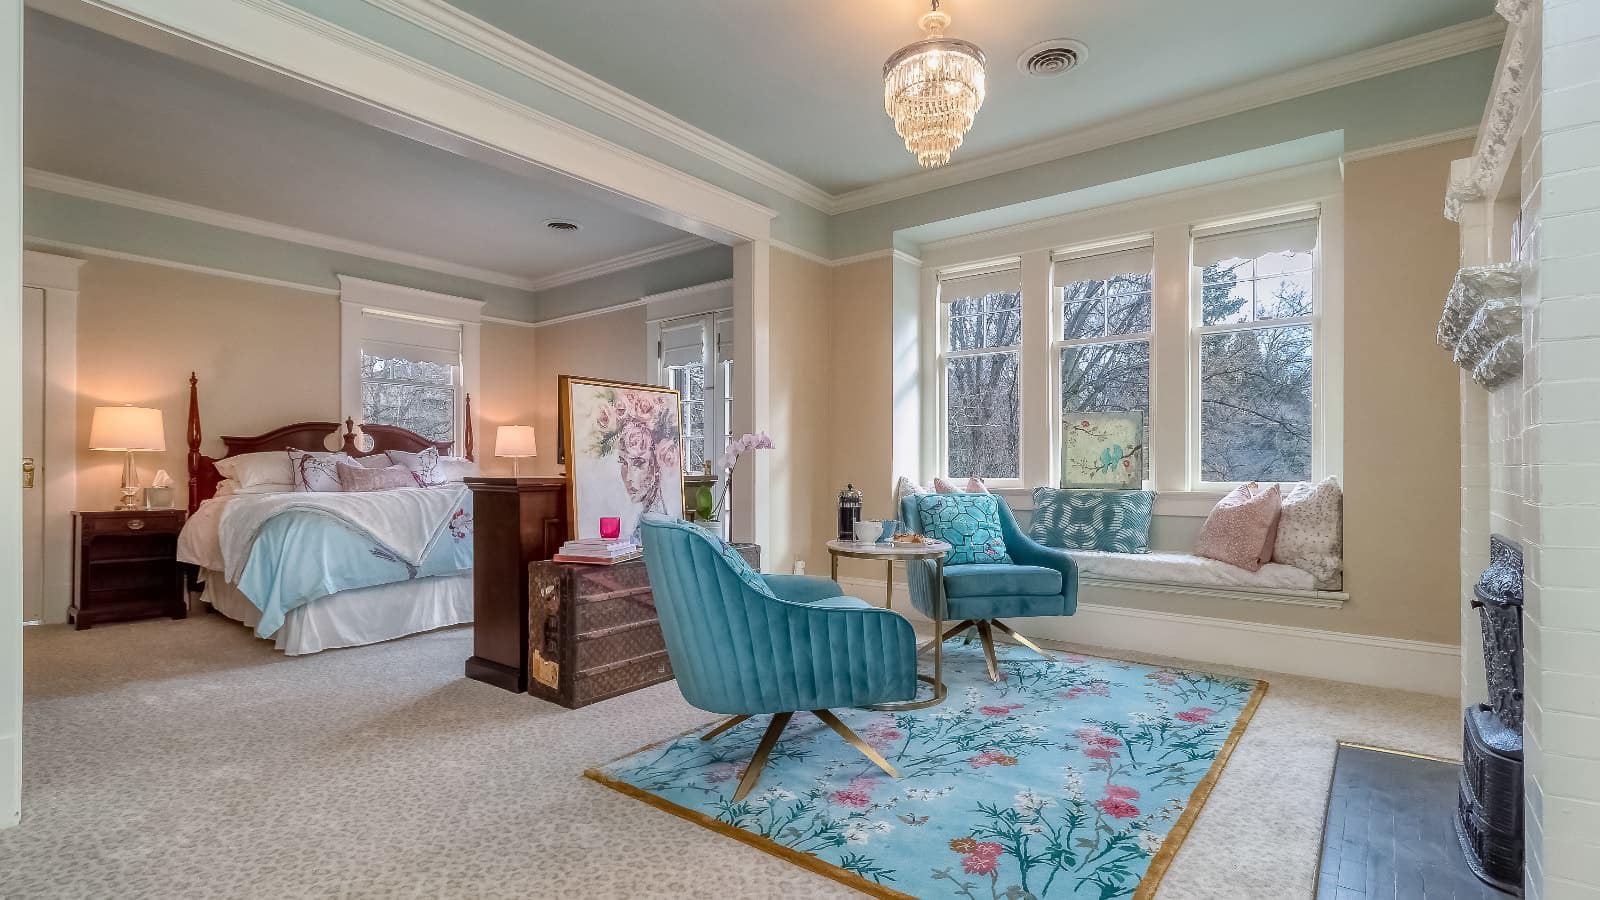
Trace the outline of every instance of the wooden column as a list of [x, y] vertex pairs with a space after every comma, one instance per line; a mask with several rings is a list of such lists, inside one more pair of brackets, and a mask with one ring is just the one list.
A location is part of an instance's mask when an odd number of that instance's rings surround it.
[[524, 692], [528, 689], [529, 632], [528, 563], [551, 558], [568, 537], [566, 479], [545, 477], [474, 477], [465, 480], [473, 495], [474, 541], [474, 654], [466, 662], [465, 675], [510, 691]]

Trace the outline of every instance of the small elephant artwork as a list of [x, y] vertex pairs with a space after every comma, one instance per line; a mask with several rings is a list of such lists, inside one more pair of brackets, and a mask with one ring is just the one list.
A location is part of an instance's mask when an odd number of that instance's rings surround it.
[[1061, 487], [1071, 489], [1138, 489], [1144, 480], [1144, 424], [1142, 412], [1074, 412], [1064, 415]]

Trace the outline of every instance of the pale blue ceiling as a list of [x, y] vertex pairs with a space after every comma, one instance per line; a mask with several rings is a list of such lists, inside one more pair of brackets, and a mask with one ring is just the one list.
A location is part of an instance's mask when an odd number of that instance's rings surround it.
[[[887, 54], [917, 37], [916, 18], [928, 7], [915, 0], [815, 0], [787, 3], [770, 0], [452, 0], [454, 5], [732, 144], [833, 192], [843, 191], [917, 171], [882, 110], [880, 70]], [[1034, 142], [1095, 123], [1491, 15], [1490, 0], [949, 0], [943, 6], [955, 19], [950, 34], [979, 43], [990, 57], [990, 96], [958, 160]], [[1039, 40], [1067, 36], [1089, 44], [1088, 59], [1080, 69], [1058, 79], [1032, 79], [1017, 72], [1016, 57]]]

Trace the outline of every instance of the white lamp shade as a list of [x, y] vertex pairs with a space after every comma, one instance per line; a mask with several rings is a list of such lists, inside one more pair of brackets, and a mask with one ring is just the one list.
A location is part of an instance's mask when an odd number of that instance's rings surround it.
[[93, 414], [89, 440], [89, 450], [140, 451], [166, 451], [162, 414], [159, 409], [128, 406], [96, 407]]
[[497, 428], [495, 451], [496, 457], [513, 458], [522, 458], [533, 457], [537, 455], [535, 434], [533, 426], [503, 425]]

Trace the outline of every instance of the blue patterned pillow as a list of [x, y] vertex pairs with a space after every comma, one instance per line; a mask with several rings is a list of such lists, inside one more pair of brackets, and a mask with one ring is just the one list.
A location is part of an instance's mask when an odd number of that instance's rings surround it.
[[1061, 490], [1041, 487], [1033, 490], [1034, 509], [1029, 535], [1040, 544], [1068, 550], [1094, 550], [1124, 553], [1149, 553], [1149, 533], [1156, 491]]
[[653, 514], [644, 517], [650, 524], [670, 527], [687, 532], [704, 541], [725, 560], [742, 583], [757, 593], [772, 599], [779, 599], [766, 582], [749, 564], [730, 543], [703, 528], [685, 521]]
[[999, 516], [998, 499], [993, 494], [921, 494], [917, 499], [922, 532], [929, 537], [951, 543], [952, 549], [947, 553], [946, 564], [953, 565], [980, 563], [1012, 563], [1004, 542]]

